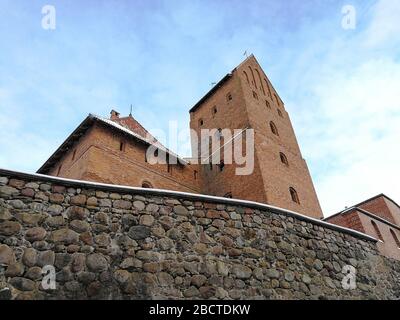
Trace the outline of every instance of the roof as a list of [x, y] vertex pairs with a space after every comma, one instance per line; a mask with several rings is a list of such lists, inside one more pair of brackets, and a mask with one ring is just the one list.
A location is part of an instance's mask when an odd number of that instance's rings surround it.
[[386, 198], [391, 201], [396, 205], [398, 206], [398, 204], [388, 197], [382, 193], [368, 199], [353, 206], [345, 209], [333, 215], [323, 219], [324, 221], [328, 221], [333, 218], [339, 216], [337, 215], [342, 215], [347, 214], [353, 211], [357, 211], [388, 225], [399, 230], [400, 230], [400, 226], [397, 225], [373, 213], [359, 207], [359, 206], [376, 199], [380, 197], [382, 197]]
[[72, 146], [78, 141], [95, 122], [98, 122], [113, 130], [117, 130], [125, 134], [139, 142], [148, 145], [152, 145], [156, 146], [161, 150], [174, 157], [178, 159], [178, 163], [184, 164], [188, 164], [188, 162], [174, 153], [164, 146], [153, 137], [150, 134], [150, 139], [144, 137], [138, 133], [131, 130], [126, 127], [111, 120], [94, 114], [89, 114], [83, 121], [71, 134], [61, 145], [50, 157], [38, 170], [37, 173], [47, 173], [50, 168], [61, 159], [64, 154], [69, 151]]
[[[251, 54], [229, 73], [226, 75], [201, 98], [189, 111], [191, 113], [195, 111], [211, 96], [230, 79], [235, 71], [243, 64], [248, 60], [253, 58], [260, 67], [262, 70], [261, 66], [254, 55], [252, 54]], [[271, 82], [272, 81], [268, 81], [277, 97], [279, 98], [282, 103], [284, 105], [283, 101], [275, 89]]]
[[208, 92], [189, 110], [190, 113], [195, 111], [199, 106], [203, 104], [203, 102], [209, 98], [212, 95], [226, 82], [232, 77], [232, 73], [230, 73], [225, 76]]
[[100, 183], [80, 180], [76, 180], [57, 177], [40, 174], [32, 174], [7, 170], [0, 168], [0, 176], [17, 177], [33, 181], [36, 179], [40, 179], [46, 181], [58, 183], [66, 186], [91, 188], [96, 187], [96, 189], [101, 190], [121, 192], [134, 192], [137, 194], [143, 194], [161, 196], [167, 196], [176, 197], [193, 201], [205, 201], [215, 203], [228, 204], [248, 207], [263, 210], [267, 210], [274, 213], [283, 215], [293, 217], [302, 221], [309, 222], [335, 231], [342, 232], [363, 240], [377, 242], [377, 239], [364, 233], [348, 228], [336, 225], [289, 210], [265, 204], [252, 201], [219, 197], [206, 195], [159, 189], [153, 189], [125, 186]]

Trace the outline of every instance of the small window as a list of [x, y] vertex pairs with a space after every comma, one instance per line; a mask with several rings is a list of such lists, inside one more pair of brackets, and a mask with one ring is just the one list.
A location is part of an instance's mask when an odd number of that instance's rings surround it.
[[203, 119], [199, 119], [199, 126], [203, 126], [204, 122], [204, 120]]
[[217, 110], [218, 111], [216, 106], [215, 105], [212, 109], [212, 115], [213, 117], [217, 114]]
[[374, 229], [376, 234], [381, 241], [383, 241], [383, 238], [378, 226], [375, 222], [376, 221], [371, 220], [371, 223]]
[[61, 164], [58, 168], [57, 175], [57, 177], [60, 173], [62, 169], [62, 165]]
[[219, 166], [218, 164], [220, 172], [222, 172], [224, 168], [225, 165], [223, 160], [221, 160]]
[[119, 151], [120, 149], [120, 151], [124, 151], [125, 149], [125, 143], [122, 141], [120, 141]]
[[149, 188], [149, 189], [153, 188], [152, 184], [150, 182], [144, 181], [142, 184], [142, 188]]
[[281, 162], [287, 166], [289, 165], [288, 160], [285, 154], [281, 152], [280, 154], [280, 158]]
[[233, 98], [232, 99], [232, 94], [230, 93], [228, 93], [226, 97], [228, 102], [232, 100]]
[[297, 192], [294, 188], [290, 187], [289, 189], [292, 201], [298, 204], [300, 204], [299, 198]]
[[283, 115], [280, 109], [277, 109], [278, 115], [283, 118]]
[[197, 180], [197, 176], [198, 174], [197, 170], [194, 170], [193, 175], [194, 173], [194, 179]]
[[266, 105], [270, 110], [271, 108], [270, 104], [268, 100], [265, 100]]
[[229, 192], [225, 194], [224, 197], [227, 198], [233, 198], [232, 195], [232, 194], [233, 193]]
[[254, 90], [253, 92], [253, 97], [258, 100], [258, 96], [256, 92]]
[[399, 249], [400, 249], [400, 242], [395, 232], [391, 229], [390, 230], [391, 234], [393, 238], [394, 239], [396, 244]]
[[273, 124], [275, 123], [271, 121], [270, 123], [270, 127], [273, 134], [279, 136], [278, 130], [275, 124]]
[[73, 152], [72, 157], [72, 161], [74, 161], [76, 156], [76, 148]]

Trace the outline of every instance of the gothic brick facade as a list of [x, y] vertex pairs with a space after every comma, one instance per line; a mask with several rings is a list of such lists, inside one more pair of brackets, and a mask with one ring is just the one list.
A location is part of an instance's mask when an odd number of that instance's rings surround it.
[[[260, 202], [291, 210], [317, 218], [322, 218], [322, 213], [313, 183], [305, 161], [302, 156], [289, 116], [282, 101], [253, 55], [251, 55], [210, 90], [190, 111], [190, 127], [200, 135], [201, 129], [231, 129], [244, 130], [249, 128], [254, 130], [254, 169], [250, 175], [236, 175], [237, 163], [202, 164], [195, 161], [182, 159], [156, 141], [156, 143], [169, 159], [176, 158], [177, 164], [150, 164], [145, 151], [154, 142], [148, 141], [149, 133], [132, 116], [122, 117], [113, 109], [110, 119], [89, 115], [40, 169], [39, 173], [75, 179], [141, 187], [147, 187], [229, 197]], [[200, 159], [200, 153], [193, 151], [193, 159]], [[222, 152], [225, 140], [220, 141]]]

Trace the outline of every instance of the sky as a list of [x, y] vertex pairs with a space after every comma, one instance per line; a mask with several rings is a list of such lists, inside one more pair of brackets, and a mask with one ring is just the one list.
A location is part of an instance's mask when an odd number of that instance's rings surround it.
[[[400, 150], [398, 146], [400, 129], [400, 0], [348, 0], [344, 1], [322, 0], [263, 0], [140, 1], [136, 0], [102, 1], [98, 0], [76, 1], [0, 0], [0, 167], [34, 173], [89, 113], [108, 116], [112, 107], [127, 116], [132, 103], [134, 117], [151, 131], [167, 130], [169, 122], [177, 121], [179, 129], [188, 131], [190, 108], [219, 80], [243, 60], [245, 51], [255, 55], [284, 102], [289, 113], [304, 157], [308, 164], [324, 214], [328, 216], [382, 192], [400, 203]], [[53, 5], [56, 11], [55, 29], [43, 29], [43, 5]], [[342, 20], [349, 15], [341, 9], [350, 4], [355, 11], [355, 28], [343, 28]], [[191, 156], [187, 145], [181, 144], [176, 151], [183, 156]]]

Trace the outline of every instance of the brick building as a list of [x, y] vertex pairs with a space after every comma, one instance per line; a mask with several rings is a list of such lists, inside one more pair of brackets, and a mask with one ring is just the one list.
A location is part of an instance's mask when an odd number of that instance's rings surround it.
[[[302, 157], [292, 125], [284, 104], [260, 66], [255, 57], [251, 55], [218, 83], [194, 106], [190, 110], [190, 128], [199, 135], [202, 129], [215, 129], [217, 133], [226, 128], [239, 130], [240, 135], [245, 135], [248, 128], [254, 129], [254, 169], [250, 175], [236, 175], [237, 163], [225, 163], [223, 156], [219, 163], [204, 163], [200, 152], [194, 150], [191, 159], [183, 159], [169, 150], [151, 136], [132, 116], [120, 117], [119, 113], [112, 110], [110, 120], [90, 114], [45, 163], [37, 172], [41, 173], [69, 178], [115, 184], [173, 190], [229, 197], [260, 202], [295, 211], [317, 218], [322, 218], [322, 212], [306, 162]], [[152, 164], [145, 150], [155, 144], [168, 160], [169, 164]], [[221, 136], [219, 142], [219, 149], [222, 154], [226, 147], [226, 136]], [[244, 142], [243, 149], [248, 145]]]
[[381, 194], [353, 206], [325, 219], [325, 221], [362, 232], [374, 237], [380, 240], [377, 244], [379, 250], [383, 255], [400, 260], [400, 206], [394, 201], [385, 195]]

